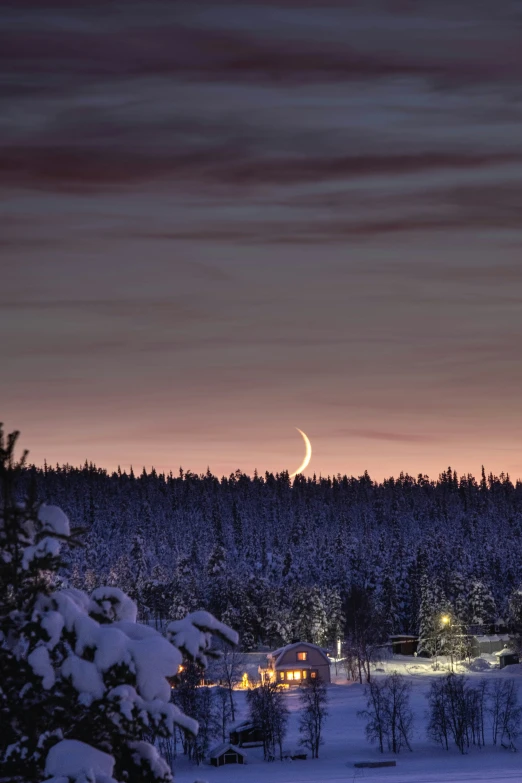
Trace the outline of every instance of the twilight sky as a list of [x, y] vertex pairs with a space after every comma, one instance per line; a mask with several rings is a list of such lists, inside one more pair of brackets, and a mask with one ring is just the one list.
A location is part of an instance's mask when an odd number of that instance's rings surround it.
[[522, 478], [522, 3], [518, 0], [276, 0], [206, 1], [10, 0], [0, 10], [0, 412], [7, 429], [20, 428], [32, 460], [77, 464], [89, 459], [104, 467], [210, 470], [216, 473], [293, 470], [300, 464], [304, 448], [295, 426], [308, 433], [315, 451], [307, 474], [369, 473], [377, 479], [404, 471], [435, 476], [450, 464], [460, 473], [503, 470]]

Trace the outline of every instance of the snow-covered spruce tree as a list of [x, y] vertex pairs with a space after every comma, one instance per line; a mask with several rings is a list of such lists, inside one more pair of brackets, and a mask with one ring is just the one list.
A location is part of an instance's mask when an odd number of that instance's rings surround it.
[[469, 614], [472, 625], [478, 625], [487, 628], [495, 624], [497, 613], [494, 599], [488, 587], [481, 581], [474, 581], [471, 586], [469, 599], [470, 607]]
[[440, 640], [441, 617], [447, 607], [447, 603], [443, 598], [436, 582], [429, 580], [426, 574], [423, 574], [421, 578], [421, 600], [418, 618], [418, 630], [419, 636], [418, 653], [422, 655], [433, 655], [439, 652]]
[[205, 666], [213, 635], [237, 644], [237, 634], [205, 612], [196, 612], [167, 626], [167, 639], [152, 628], [136, 623], [136, 605], [120, 589], [99, 587], [90, 596], [73, 588], [59, 588], [60, 547], [74, 541], [66, 515], [57, 507], [16, 501], [17, 484], [25, 457], [15, 463], [14, 452], [17, 432], [4, 439], [0, 430], [0, 667], [2, 674], [0, 682], [0, 778], [27, 782], [40, 781], [46, 776], [54, 783], [79, 780], [97, 783], [131, 782], [168, 783], [173, 776], [154, 746], [143, 739], [172, 736], [176, 724], [194, 735], [198, 723], [170, 702], [171, 688], [167, 678], [174, 677], [184, 656]]

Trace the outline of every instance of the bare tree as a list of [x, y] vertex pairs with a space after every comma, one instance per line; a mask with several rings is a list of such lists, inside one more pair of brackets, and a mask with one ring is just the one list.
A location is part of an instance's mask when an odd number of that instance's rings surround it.
[[[471, 744], [481, 746], [485, 744], [484, 716], [487, 710], [486, 703], [488, 688], [485, 681], [481, 681], [477, 687], [472, 687], [466, 680], [464, 676], [451, 673], [432, 684], [429, 695], [430, 714], [428, 726], [428, 736], [441, 744], [447, 749], [451, 738], [460, 752], [464, 754]], [[500, 712], [497, 710], [497, 720], [500, 720]]]
[[410, 739], [412, 730], [413, 714], [409, 706], [409, 699], [411, 687], [400, 673], [394, 672], [386, 679], [386, 694], [388, 721], [388, 747], [394, 753], [399, 753], [402, 748], [406, 747], [411, 751]]
[[229, 700], [231, 717], [233, 723], [236, 719], [236, 711], [233, 694], [234, 689], [238, 686], [241, 681], [247, 660], [244, 653], [236, 649], [221, 643], [219, 650], [220, 655], [210, 666], [208, 671], [211, 677], [216, 680], [227, 690]]
[[284, 700], [284, 694], [276, 683], [265, 683], [254, 689], [248, 690], [247, 701], [250, 712], [250, 719], [263, 731], [263, 748], [265, 760], [270, 761], [275, 759], [277, 748], [279, 752], [279, 757], [282, 761], [282, 744], [285, 736], [289, 712]]
[[446, 701], [446, 693], [444, 688], [444, 684], [440, 679], [432, 682], [428, 696], [429, 702], [429, 720], [427, 730], [428, 737], [442, 745], [448, 750], [449, 748], [449, 727], [447, 718]]
[[371, 682], [371, 666], [387, 637], [387, 626], [386, 621], [374, 600], [367, 591], [353, 587], [346, 601], [345, 614], [347, 618], [347, 631], [345, 642], [346, 655], [356, 662], [358, 678], [360, 682]]
[[402, 675], [395, 672], [380, 681], [376, 680], [371, 681], [367, 687], [367, 709], [358, 713], [360, 717], [367, 717], [366, 734], [370, 742], [378, 741], [380, 752], [384, 752], [384, 744], [392, 753], [398, 753], [405, 747], [412, 751], [410, 742], [413, 724], [413, 714], [409, 705], [409, 699], [411, 688]]
[[231, 709], [228, 689], [219, 685], [214, 691], [216, 706], [216, 715], [220, 728], [222, 741], [225, 742], [227, 737], [229, 723], [232, 719], [232, 713]]
[[518, 690], [513, 680], [496, 680], [492, 689], [489, 710], [491, 716], [492, 738], [494, 746], [499, 741], [502, 746], [513, 750], [517, 750], [514, 743], [520, 732], [519, 727], [522, 714], [522, 709], [518, 704]]
[[322, 732], [325, 721], [328, 714], [327, 707], [327, 690], [326, 685], [320, 678], [310, 679], [300, 686], [299, 698], [302, 708], [299, 720], [299, 728], [301, 736], [300, 744], [310, 749], [313, 758], [319, 758], [319, 747], [323, 743]]
[[384, 742], [386, 734], [386, 708], [384, 690], [384, 681], [374, 681], [369, 682], [366, 690], [367, 704], [367, 709], [362, 711], [358, 712], [358, 717], [367, 719], [366, 730], [365, 728], [367, 739], [371, 742], [378, 741], [380, 753], [384, 753]]

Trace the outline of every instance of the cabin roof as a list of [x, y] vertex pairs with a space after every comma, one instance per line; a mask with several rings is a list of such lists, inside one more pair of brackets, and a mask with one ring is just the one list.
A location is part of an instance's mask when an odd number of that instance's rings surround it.
[[240, 755], [245, 759], [247, 755], [244, 750], [230, 743], [222, 743], [211, 750], [209, 754], [210, 759], [214, 758], [218, 758], [226, 752], [230, 750]]
[[268, 654], [267, 657], [273, 659], [275, 663], [285, 654], [290, 650], [299, 648], [303, 647], [307, 647], [315, 650], [321, 653], [324, 657], [327, 663], [328, 662], [328, 658], [326, 653], [324, 649], [318, 646], [311, 643], [305, 642], [295, 642], [278, 649]]

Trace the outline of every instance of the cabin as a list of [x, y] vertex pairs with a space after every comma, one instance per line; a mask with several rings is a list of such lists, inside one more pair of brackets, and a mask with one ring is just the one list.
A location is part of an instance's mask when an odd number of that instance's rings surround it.
[[264, 731], [257, 725], [249, 721], [245, 721], [232, 728], [230, 732], [230, 742], [234, 745], [240, 748], [245, 747], [254, 747], [263, 746], [265, 737]]
[[266, 667], [258, 667], [262, 682], [275, 682], [287, 687], [304, 683], [311, 679], [319, 679], [327, 683], [331, 683], [330, 668], [330, 661], [325, 651], [318, 646], [307, 642], [295, 642], [268, 654]]
[[404, 634], [399, 634], [390, 636], [390, 641], [392, 653], [394, 655], [412, 656], [417, 652], [418, 642], [418, 637], [416, 636]]
[[247, 763], [245, 750], [244, 751], [230, 743], [223, 743], [213, 749], [209, 755], [209, 760], [211, 765], [217, 767], [230, 764], [245, 764]]
[[499, 652], [495, 653], [498, 658], [499, 662], [499, 668], [501, 669], [509, 665], [518, 664], [520, 661], [518, 653], [508, 648], [505, 648]]

